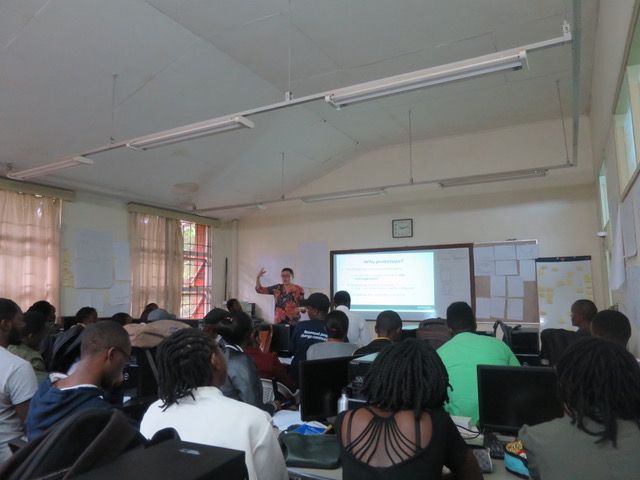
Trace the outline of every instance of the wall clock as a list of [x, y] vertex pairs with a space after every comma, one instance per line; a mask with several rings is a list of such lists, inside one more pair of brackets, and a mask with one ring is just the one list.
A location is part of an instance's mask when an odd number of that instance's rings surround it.
[[392, 238], [406, 238], [413, 237], [413, 219], [393, 219], [392, 222]]

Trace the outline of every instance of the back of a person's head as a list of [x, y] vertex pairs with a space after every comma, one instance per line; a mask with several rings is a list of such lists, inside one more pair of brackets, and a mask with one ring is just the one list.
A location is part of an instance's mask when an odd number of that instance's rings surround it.
[[0, 298], [0, 320], [13, 320], [16, 315], [20, 312], [20, 307], [13, 301], [9, 299], [5, 298]]
[[617, 343], [625, 348], [631, 336], [631, 326], [628, 318], [623, 313], [611, 309], [607, 309], [597, 313], [591, 324], [591, 331], [592, 335]]
[[81, 358], [90, 357], [111, 348], [115, 348], [126, 353], [130, 350], [131, 345], [128, 333], [122, 326], [115, 322], [110, 320], [105, 320], [90, 325], [85, 328], [81, 335]]
[[213, 378], [211, 360], [212, 354], [217, 353], [217, 348], [205, 333], [196, 329], [188, 328], [177, 331], [167, 338], [159, 345], [156, 355], [158, 374], [158, 395], [163, 403], [163, 409], [168, 407], [187, 395], [192, 395], [192, 391], [200, 387], [211, 386]]
[[55, 320], [55, 316], [56, 310], [52, 304], [45, 300], [41, 300], [35, 302], [26, 312], [31, 312], [33, 311], [38, 312], [44, 315], [48, 321], [52, 319]]
[[349, 326], [349, 320], [347, 316], [344, 312], [338, 310], [334, 310], [327, 315], [326, 320], [326, 328], [329, 338], [336, 339], [344, 340], [346, 338]]
[[587, 322], [591, 323], [597, 314], [598, 310], [594, 302], [588, 299], [579, 299], [573, 303], [571, 309], [583, 317]]
[[112, 314], [111, 320], [123, 326], [132, 323], [132, 319], [130, 315], [128, 313], [124, 312], [119, 312], [113, 315]]
[[447, 325], [454, 333], [467, 332], [474, 332], [476, 329], [476, 321], [474, 313], [471, 307], [466, 302], [458, 301], [460, 302], [455, 302], [449, 305], [446, 312], [446, 321]]
[[348, 308], [352, 307], [351, 306], [351, 301], [350, 294], [346, 291], [342, 290], [335, 293], [333, 298], [333, 302], [336, 307], [339, 306], [345, 306]]
[[35, 336], [33, 337], [43, 335], [47, 328], [47, 318], [44, 314], [39, 311], [29, 310], [24, 315], [24, 327], [21, 333], [22, 337]]
[[142, 312], [141, 312], [139, 320], [142, 323], [146, 323], [148, 320], [148, 316], [150, 312], [159, 308], [158, 304], [153, 302], [148, 304], [147, 304]]
[[[566, 410], [578, 428], [594, 436], [598, 443], [609, 441], [615, 446], [617, 438], [617, 420], [632, 420], [640, 429], [640, 367], [634, 357], [623, 347], [613, 342], [594, 337], [586, 337], [569, 346], [558, 362], [557, 367], [560, 399]], [[586, 417], [602, 425], [594, 431], [585, 425]]]
[[97, 311], [95, 308], [87, 306], [88, 307], [83, 307], [78, 310], [75, 316], [75, 322], [78, 323], [87, 324], [94, 323], [97, 319]]
[[235, 309], [236, 304], [239, 304], [239, 302], [236, 298], [232, 298], [228, 300], [227, 300], [226, 304], [227, 310], [231, 312], [232, 311]]
[[386, 310], [377, 315], [376, 321], [375, 328], [378, 335], [383, 336], [387, 336], [392, 333], [398, 331], [402, 330], [402, 320], [399, 314], [392, 310]]
[[447, 371], [436, 351], [426, 342], [413, 339], [408, 339], [386, 346], [376, 357], [365, 379], [364, 392], [368, 399], [369, 403], [385, 410], [396, 412], [402, 410], [412, 410], [417, 417], [427, 409], [441, 408], [448, 399], [447, 389], [449, 382]]
[[253, 323], [249, 315], [243, 312], [232, 312], [229, 319], [222, 320], [218, 325], [218, 333], [223, 337], [224, 341], [230, 344], [239, 345], [247, 340], [253, 328]]

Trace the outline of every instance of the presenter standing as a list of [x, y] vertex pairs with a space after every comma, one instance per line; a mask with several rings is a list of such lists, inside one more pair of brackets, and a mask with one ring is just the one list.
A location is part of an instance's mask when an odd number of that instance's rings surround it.
[[274, 323], [278, 324], [282, 323], [287, 324], [296, 325], [300, 318], [300, 307], [304, 299], [304, 290], [301, 286], [291, 283], [294, 276], [293, 270], [288, 267], [284, 267], [281, 272], [282, 283], [264, 287], [261, 283], [261, 279], [266, 273], [265, 269], [261, 268], [256, 278], [256, 282], [255, 289], [257, 293], [273, 295], [275, 300]]

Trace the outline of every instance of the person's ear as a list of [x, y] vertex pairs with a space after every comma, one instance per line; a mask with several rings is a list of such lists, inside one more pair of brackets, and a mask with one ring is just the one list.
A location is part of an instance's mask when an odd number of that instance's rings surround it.
[[6, 332], [11, 331], [13, 325], [13, 321], [9, 319], [3, 319], [1, 320], [0, 321], [0, 331], [4, 331]]

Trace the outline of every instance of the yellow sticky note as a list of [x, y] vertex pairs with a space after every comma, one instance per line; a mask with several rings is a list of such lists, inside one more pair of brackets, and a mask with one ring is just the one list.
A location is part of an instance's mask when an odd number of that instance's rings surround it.
[[577, 266], [576, 269], [578, 271], [583, 271], [584, 269], [584, 267], [582, 266]]
[[555, 272], [559, 271], [558, 270], [558, 268], [556, 267], [552, 267], [552, 271]]
[[584, 292], [584, 289], [582, 288], [577, 288], [576, 291], [576, 293], [581, 294], [585, 293]]

